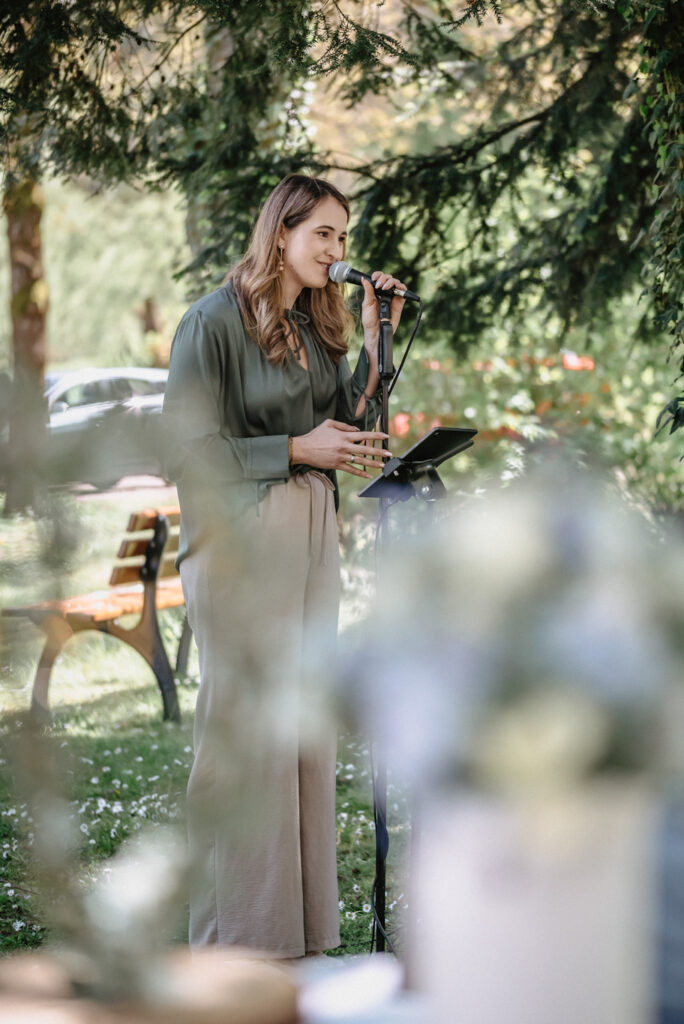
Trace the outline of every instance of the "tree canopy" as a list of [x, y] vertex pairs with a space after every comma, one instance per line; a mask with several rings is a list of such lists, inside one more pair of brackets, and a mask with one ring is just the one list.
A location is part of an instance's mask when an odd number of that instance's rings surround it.
[[[461, 12], [440, 0], [401, 0], [372, 8], [361, 1], [270, 0], [250, 1], [107, 0], [8, 0], [0, 17], [0, 133], [18, 160], [65, 174], [84, 172], [102, 180], [138, 178], [179, 187], [194, 207], [196, 257], [191, 270], [202, 288], [243, 249], [255, 212], [272, 185], [288, 171], [348, 172], [358, 214], [353, 239], [356, 259], [393, 268], [430, 297], [428, 331], [449, 331], [457, 347], [472, 341], [495, 315], [521, 319], [530, 308], [547, 309], [567, 325], [607, 318], [612, 300], [630, 290], [642, 289], [640, 332], [670, 332], [675, 349], [681, 339], [684, 176], [681, 133], [684, 14], [680, 0], [554, 3], [549, 0], [471, 0]], [[427, 146], [351, 160], [317, 150], [306, 130], [306, 95], [303, 84], [323, 82], [351, 105], [370, 95], [391, 97], [393, 104], [431, 104], [440, 110], [440, 126]]]

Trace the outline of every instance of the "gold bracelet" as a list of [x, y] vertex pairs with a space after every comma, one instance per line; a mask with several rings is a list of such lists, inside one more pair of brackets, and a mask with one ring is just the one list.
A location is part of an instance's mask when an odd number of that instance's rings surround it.
[[288, 440], [288, 464], [290, 467], [293, 463], [293, 437], [289, 435]]

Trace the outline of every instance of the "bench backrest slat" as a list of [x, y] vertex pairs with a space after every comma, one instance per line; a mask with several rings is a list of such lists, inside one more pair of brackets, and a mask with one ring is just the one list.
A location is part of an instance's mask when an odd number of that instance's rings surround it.
[[[150, 537], [142, 539], [124, 539], [121, 544], [117, 553], [117, 559], [128, 559], [145, 555], [149, 543]], [[173, 552], [177, 552], [179, 547], [179, 536], [177, 532], [171, 532], [164, 547], [164, 553], [169, 554]]]
[[[165, 515], [169, 525], [168, 535], [164, 547], [157, 578], [166, 578], [178, 575], [174, 564], [179, 546], [180, 511], [177, 505], [155, 509], [146, 509], [130, 514], [127, 526], [127, 534], [123, 539], [116, 554], [117, 561], [112, 570], [109, 581], [110, 586], [114, 587], [141, 582], [141, 571], [148, 558], [152, 558], [152, 565], [159, 556], [149, 551], [150, 542], [155, 535], [159, 515]], [[166, 528], [162, 527], [161, 540]]]
[[153, 529], [157, 516], [161, 514], [166, 516], [169, 522], [169, 527], [179, 526], [180, 522], [180, 512], [177, 506], [171, 506], [154, 509], [148, 509], [133, 513], [130, 515], [127, 527], [127, 532], [138, 532], [149, 529]]
[[[114, 586], [140, 582], [140, 569], [144, 563], [144, 560], [140, 560], [136, 563], [127, 565], [118, 566], [113, 569], [110, 579], [110, 585]], [[178, 574], [174, 564], [174, 558], [164, 558], [161, 563], [157, 578], [167, 578]]]

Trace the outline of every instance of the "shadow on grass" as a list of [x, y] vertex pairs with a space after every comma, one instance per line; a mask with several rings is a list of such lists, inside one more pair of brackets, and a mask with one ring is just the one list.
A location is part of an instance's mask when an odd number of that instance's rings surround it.
[[185, 732], [190, 728], [197, 686], [181, 684], [177, 687], [184, 721], [180, 724], [164, 721], [162, 715], [161, 696], [153, 678], [150, 683], [134, 687], [112, 684], [111, 680], [105, 679], [93, 680], [92, 687], [107, 687], [107, 692], [76, 701], [53, 704], [52, 710], [52, 721], [43, 726], [31, 724], [30, 705], [30, 691], [21, 691], [27, 698], [26, 707], [9, 711], [0, 716], [0, 730], [11, 732], [23, 726], [30, 727], [47, 734], [68, 730], [73, 730], [74, 726], [96, 728], [98, 738], [109, 734], [121, 738], [128, 730], [155, 727]]

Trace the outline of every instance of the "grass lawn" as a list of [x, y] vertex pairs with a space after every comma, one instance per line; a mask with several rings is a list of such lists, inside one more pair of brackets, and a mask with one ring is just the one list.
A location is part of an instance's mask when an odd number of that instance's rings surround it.
[[[171, 824], [184, 843], [184, 793], [192, 756], [192, 716], [198, 682], [196, 659], [191, 657], [188, 677], [178, 686], [183, 719], [181, 726], [161, 721], [161, 701], [153, 674], [133, 650], [102, 634], [79, 636], [63, 651], [53, 673], [50, 692], [55, 721], [48, 734], [64, 765], [62, 782], [71, 815], [80, 831], [79, 870], [85, 879], [138, 831]], [[146, 491], [126, 491], [60, 500], [53, 523], [29, 520], [3, 521], [0, 527], [0, 606], [103, 588], [129, 511], [173, 502], [173, 494], [159, 487]], [[6, 619], [0, 638], [0, 744], [0, 953], [42, 944], [47, 935], [31, 855], [33, 823], [28, 805], [18, 795], [8, 745], [25, 720], [40, 642], [35, 628]], [[375, 856], [368, 744], [357, 736], [340, 738], [337, 772], [337, 824], [342, 954], [368, 951], [372, 916], [370, 902]], [[405, 803], [390, 785], [389, 800], [393, 822], [388, 897], [390, 932], [401, 946], [401, 912], [406, 905], [398, 859], [408, 832]], [[163, 612], [163, 629], [172, 653], [180, 631], [182, 609]], [[175, 941], [185, 942], [188, 909], [180, 907]], [[358, 604], [358, 591], [348, 598]]]

